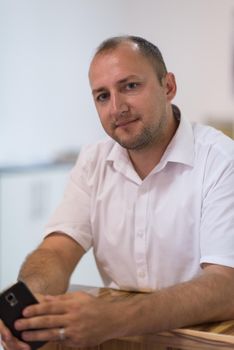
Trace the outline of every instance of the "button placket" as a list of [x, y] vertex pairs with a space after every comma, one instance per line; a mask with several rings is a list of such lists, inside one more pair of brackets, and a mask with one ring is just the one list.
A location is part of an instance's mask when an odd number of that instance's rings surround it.
[[148, 282], [147, 260], [146, 257], [146, 226], [147, 212], [148, 196], [148, 192], [144, 190], [144, 186], [142, 184], [139, 188], [135, 208], [135, 243], [134, 247], [135, 251], [135, 258], [137, 278], [139, 287], [142, 288], [146, 287]]

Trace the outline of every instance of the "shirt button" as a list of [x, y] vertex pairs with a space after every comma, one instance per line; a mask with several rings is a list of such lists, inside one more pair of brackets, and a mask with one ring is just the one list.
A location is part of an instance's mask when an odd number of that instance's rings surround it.
[[145, 272], [144, 271], [140, 271], [138, 274], [138, 275], [140, 278], [144, 278], [145, 276]]
[[144, 231], [143, 230], [139, 230], [137, 234], [138, 237], [142, 238], [144, 234]]

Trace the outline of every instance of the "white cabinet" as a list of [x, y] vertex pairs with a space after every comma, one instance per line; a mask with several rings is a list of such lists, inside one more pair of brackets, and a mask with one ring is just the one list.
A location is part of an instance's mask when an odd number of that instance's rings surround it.
[[[4, 171], [0, 172], [0, 289], [4, 288], [16, 280], [20, 266], [28, 254], [40, 243], [45, 224], [59, 202], [62, 196], [71, 166], [72, 165], [56, 165], [27, 168], [18, 170]], [[71, 282], [75, 283], [102, 286], [91, 251], [82, 260], [78, 270], [72, 276]]]

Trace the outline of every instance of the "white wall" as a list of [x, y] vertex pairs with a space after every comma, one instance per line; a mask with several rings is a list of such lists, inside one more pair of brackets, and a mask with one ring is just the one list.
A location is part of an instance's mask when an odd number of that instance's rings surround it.
[[110, 4], [108, 0], [102, 1], [100, 7], [98, 2], [87, 0], [75, 1], [59, 0], [2, 0], [0, 4], [0, 28], [1, 37], [0, 72], [1, 76], [0, 89], [0, 140], [1, 158], [24, 159], [41, 158], [63, 149], [77, 148], [83, 143], [92, 141], [102, 135], [102, 130], [97, 120], [89, 91], [87, 76], [88, 65], [96, 44], [104, 37], [115, 33], [122, 24], [121, 13], [124, 2], [117, 1], [110, 6], [114, 14], [109, 17]]
[[187, 116], [192, 119], [203, 120], [209, 116], [234, 119], [234, 97], [233, 84], [234, 74], [231, 70], [232, 65], [231, 44], [234, 40], [233, 30], [234, 24], [234, 0], [79, 0], [0, 0], [0, 162], [9, 161], [34, 160], [50, 156], [64, 149], [77, 149], [83, 144], [101, 137], [103, 133], [95, 113], [89, 90], [87, 78], [88, 65], [95, 47], [106, 37], [126, 33], [138, 34], [145, 37], [159, 45], [164, 55], [168, 68], [176, 73], [178, 84], [178, 95], [175, 101], [180, 105]]
[[183, 111], [190, 119], [201, 121], [209, 117], [214, 118], [222, 117], [234, 120], [234, 0], [150, 0], [142, 1], [126, 0], [127, 12], [133, 11], [134, 15], [128, 18], [128, 32], [133, 32], [146, 37], [157, 44], [161, 48], [169, 70], [175, 72], [178, 84], [178, 93], [175, 101], [181, 106]]

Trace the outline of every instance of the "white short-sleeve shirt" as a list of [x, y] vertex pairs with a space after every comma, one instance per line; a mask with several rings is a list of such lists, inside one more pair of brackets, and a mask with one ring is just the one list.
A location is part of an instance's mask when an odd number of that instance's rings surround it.
[[77, 163], [72, 172], [63, 200], [48, 223], [45, 234], [57, 231], [62, 231], [75, 239], [86, 250], [93, 246], [97, 265], [106, 287], [133, 290], [154, 290], [192, 279], [201, 274], [201, 263], [212, 263], [234, 267], [234, 141], [211, 127], [191, 123], [182, 117], [179, 126], [160, 162], [143, 181], [135, 171], [130, 161], [126, 150], [109, 138], [87, 148], [81, 152]]

